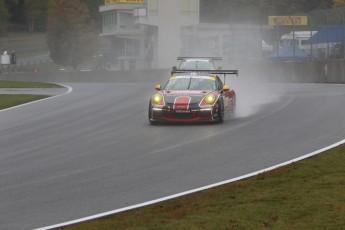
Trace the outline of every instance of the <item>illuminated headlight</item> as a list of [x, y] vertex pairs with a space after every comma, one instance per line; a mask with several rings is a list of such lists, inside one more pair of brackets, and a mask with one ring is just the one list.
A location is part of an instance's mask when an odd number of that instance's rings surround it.
[[216, 100], [216, 96], [215, 95], [211, 93], [212, 94], [208, 94], [205, 98], [205, 101], [206, 103], [211, 105], [214, 104], [215, 100]]
[[157, 93], [158, 94], [154, 94], [152, 97], [152, 104], [161, 105], [163, 104], [163, 98], [161, 94]]

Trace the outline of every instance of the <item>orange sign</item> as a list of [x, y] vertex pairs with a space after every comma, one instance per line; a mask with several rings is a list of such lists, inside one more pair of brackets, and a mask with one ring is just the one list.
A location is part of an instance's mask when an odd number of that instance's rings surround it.
[[117, 3], [144, 3], [144, 0], [105, 0], [105, 5], [107, 5]]
[[268, 20], [268, 24], [272, 26], [273, 25], [282, 25], [286, 26], [297, 25], [308, 25], [308, 20], [307, 16], [269, 16]]

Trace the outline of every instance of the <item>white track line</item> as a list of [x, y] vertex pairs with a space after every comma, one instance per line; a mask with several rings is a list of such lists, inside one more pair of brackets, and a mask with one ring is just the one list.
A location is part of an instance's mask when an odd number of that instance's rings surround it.
[[273, 166], [254, 172], [238, 177], [206, 186], [191, 190], [161, 198], [145, 202], [139, 204], [118, 209], [112, 211], [106, 212], [83, 218], [62, 223], [41, 228], [35, 229], [36, 230], [49, 230], [55, 228], [62, 227], [82, 222], [96, 219], [111, 215], [122, 212], [150, 205], [160, 202], [172, 199], [201, 191], [219, 186], [230, 183], [236, 181], [248, 178], [265, 172], [270, 171], [283, 166], [311, 157], [338, 146], [345, 143], [345, 139], [324, 148], [294, 159], [277, 165]]
[[58, 84], [59, 85], [60, 85], [68, 89], [67, 92], [66, 92], [62, 94], [57, 95], [48, 97], [46, 98], [37, 100], [30, 102], [22, 104], [8, 108], [0, 110], [0, 112], [1, 112], [13, 109], [24, 106], [35, 103], [43, 101], [48, 100], [62, 96], [66, 95], [72, 92], [73, 90], [73, 88], [69, 86]]

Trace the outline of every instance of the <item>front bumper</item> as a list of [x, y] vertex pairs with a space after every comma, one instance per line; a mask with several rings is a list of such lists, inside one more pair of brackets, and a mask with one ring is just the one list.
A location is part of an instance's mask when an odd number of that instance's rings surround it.
[[209, 121], [216, 121], [218, 118], [218, 108], [203, 108], [191, 110], [177, 110], [165, 108], [152, 108], [151, 115], [151, 121], [158, 121], [179, 122], [188, 122]]

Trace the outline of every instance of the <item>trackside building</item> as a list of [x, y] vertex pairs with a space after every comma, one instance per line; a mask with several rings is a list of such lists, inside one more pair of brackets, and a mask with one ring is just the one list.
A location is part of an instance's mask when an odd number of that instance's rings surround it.
[[102, 33], [99, 35], [110, 40], [110, 49], [107, 55], [111, 65], [124, 69], [137, 68], [164, 68], [171, 67], [172, 63], [175, 63], [181, 49], [181, 27], [196, 25], [199, 23], [199, 0], [105, 0], [104, 5], [100, 6], [100, 12], [103, 18]]

